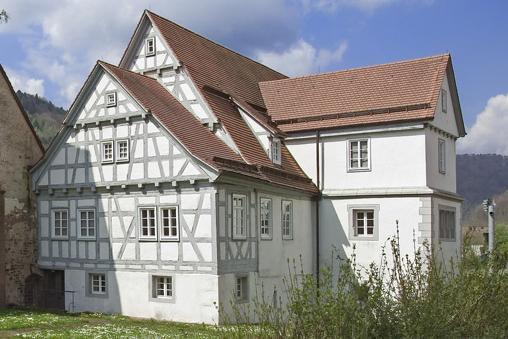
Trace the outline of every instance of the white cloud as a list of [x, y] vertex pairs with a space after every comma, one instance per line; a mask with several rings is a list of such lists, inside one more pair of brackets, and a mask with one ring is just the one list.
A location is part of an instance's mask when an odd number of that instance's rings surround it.
[[19, 74], [11, 69], [5, 69], [5, 70], [15, 91], [20, 90], [23, 92], [35, 95], [36, 94], [40, 96], [44, 96], [44, 79], [39, 79], [31, 78], [24, 75]]
[[347, 42], [342, 42], [335, 50], [322, 49], [318, 49], [301, 38], [299, 41], [282, 52], [266, 51], [259, 51], [255, 53], [256, 59], [266, 65], [287, 75], [293, 76], [310, 74], [322, 71], [330, 66], [340, 63], [347, 48]]
[[508, 129], [508, 94], [500, 94], [489, 99], [485, 108], [477, 117], [475, 122], [464, 139], [459, 139], [457, 147], [459, 153], [492, 153], [508, 155], [508, 140], [505, 133]]
[[[22, 62], [22, 72], [46, 79], [60, 89], [58, 98], [52, 98], [55, 102], [68, 106], [98, 58], [116, 64], [119, 60], [129, 40], [144, 9], [148, 8], [191, 29], [247, 54], [257, 49], [285, 48], [297, 39], [297, 21], [299, 16], [285, 0], [260, 0], [247, 2], [234, 0], [203, 1], [199, 0], [144, 0], [140, 1], [128, 0], [122, 2], [97, 0], [82, 1], [74, 0], [51, 1], [29, 0], [3, 0], [2, 5], [10, 15], [9, 24], [0, 26], [0, 34], [15, 34], [20, 40], [27, 56]], [[238, 13], [248, 13], [248, 15], [238, 15]]]

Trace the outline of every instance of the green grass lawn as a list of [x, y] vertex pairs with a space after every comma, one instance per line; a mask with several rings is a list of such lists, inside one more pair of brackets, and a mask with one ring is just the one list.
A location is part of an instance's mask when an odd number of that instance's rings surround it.
[[227, 332], [233, 336], [238, 336], [234, 327], [227, 328], [197, 324], [188, 324], [150, 320], [134, 319], [122, 316], [84, 313], [80, 314], [52, 313], [52, 312], [17, 309], [0, 309], [0, 338], [18, 337], [33, 338], [160, 338], [176, 338], [180, 337], [193, 338], [213, 338], [229, 336]]

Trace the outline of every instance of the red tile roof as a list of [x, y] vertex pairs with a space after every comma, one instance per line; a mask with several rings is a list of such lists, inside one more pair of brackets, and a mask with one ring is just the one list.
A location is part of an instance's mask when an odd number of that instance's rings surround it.
[[259, 83], [271, 119], [285, 132], [290, 132], [359, 125], [433, 119], [444, 75], [451, 71], [451, 57], [447, 54], [437, 56], [322, 74]]
[[268, 159], [254, 136], [230, 101], [211, 94], [206, 95], [210, 103], [221, 112], [219, 119], [224, 119], [231, 128], [231, 135], [237, 140], [241, 139], [242, 145], [241, 153], [243, 157], [237, 154], [207, 128], [155, 79], [136, 73], [99, 61], [98, 63], [120, 82], [129, 93], [148, 111], [163, 124], [168, 131], [194, 156], [221, 172], [231, 172], [261, 179], [271, 183], [316, 193], [316, 188], [301, 170], [293, 159], [289, 160], [289, 152], [284, 149], [283, 158], [287, 164], [286, 168], [268, 170], [273, 164]]

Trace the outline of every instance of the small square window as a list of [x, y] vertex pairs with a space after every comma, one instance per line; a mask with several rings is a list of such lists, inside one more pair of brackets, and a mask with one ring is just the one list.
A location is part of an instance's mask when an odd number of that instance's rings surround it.
[[447, 113], [447, 91], [444, 89], [442, 89], [441, 92], [441, 97], [442, 111], [443, 113]]
[[348, 154], [349, 158], [348, 165], [348, 170], [352, 171], [356, 171], [369, 170], [370, 168], [370, 154], [369, 140], [350, 140], [348, 144], [349, 144], [349, 150]]
[[59, 210], [53, 210], [53, 236], [56, 238], [68, 238], [69, 222], [68, 210], [66, 209], [63, 209]]
[[139, 237], [140, 239], [149, 240], [157, 240], [157, 235], [156, 231], [157, 227], [156, 216], [156, 207], [144, 207], [139, 209], [140, 234]]
[[171, 207], [164, 207], [160, 208], [161, 219], [160, 236], [160, 240], [179, 240], [179, 223], [178, 208], [175, 206]]
[[236, 277], [235, 286], [235, 297], [237, 301], [248, 301], [249, 296], [248, 295], [248, 277], [246, 276], [242, 276], [240, 277]]
[[155, 37], [151, 37], [147, 39], [146, 38], [145, 47], [146, 56], [150, 56], [155, 55], [156, 50], [155, 47]]
[[293, 205], [292, 201], [284, 200], [282, 200], [282, 212], [281, 210], [282, 218], [282, 235], [283, 239], [289, 240], [293, 238]]
[[90, 275], [89, 273], [90, 285], [90, 294], [95, 295], [103, 295], [107, 293], [106, 275], [101, 273], [91, 273]]
[[277, 138], [272, 138], [271, 142], [271, 146], [270, 153], [271, 159], [274, 164], [276, 164], [280, 165], [281, 163], [281, 140]]
[[113, 141], [106, 141], [101, 143], [102, 150], [101, 155], [102, 164], [103, 163], [112, 163], [114, 160], [114, 156]]
[[116, 143], [116, 155], [117, 153], [116, 160], [118, 162], [128, 162], [129, 160], [129, 152], [130, 154], [129, 145], [129, 140], [127, 139], [125, 140], [117, 140]]
[[160, 298], [165, 299], [172, 298], [174, 294], [173, 276], [152, 276], [152, 298]]
[[233, 239], [245, 239], [247, 235], [247, 199], [246, 195], [233, 194], [232, 199], [232, 212], [233, 216], [232, 225], [233, 230], [232, 235], [233, 233]]
[[355, 236], [360, 237], [374, 237], [375, 219], [375, 210], [353, 210], [354, 215], [353, 217]]
[[272, 199], [268, 198], [260, 198], [260, 235], [262, 239], [272, 239]]
[[117, 105], [117, 93], [115, 92], [111, 92], [106, 94], [106, 106], [109, 107], [113, 107]]
[[95, 239], [96, 235], [96, 227], [95, 210], [91, 209], [78, 209], [79, 225], [79, 238], [91, 238]]

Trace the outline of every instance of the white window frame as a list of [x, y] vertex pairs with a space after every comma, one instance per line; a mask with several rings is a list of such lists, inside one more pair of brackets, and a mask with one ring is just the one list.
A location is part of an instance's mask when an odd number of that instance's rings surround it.
[[[113, 107], [117, 106], [117, 92], [113, 91], [112, 92], [108, 92], [105, 94], [106, 98], [105, 99], [106, 103], [106, 107]], [[110, 98], [112, 98], [111, 102], [110, 99]]]
[[[248, 221], [247, 214], [248, 206], [247, 195], [243, 194], [232, 194], [231, 202], [232, 224], [232, 233], [233, 239], [238, 240], [243, 240], [247, 238], [247, 229]], [[242, 224], [237, 226], [237, 215], [238, 211], [243, 211], [243, 218], [240, 220]], [[235, 207], [235, 200], [237, 199], [243, 200], [243, 206], [239, 207]]]
[[443, 113], [447, 113], [447, 90], [443, 88], [442, 90], [441, 88], [441, 105], [442, 111]]
[[[439, 205], [438, 218], [439, 223], [438, 228], [438, 235], [440, 241], [451, 242], [455, 242], [456, 240], [457, 223], [456, 220], [456, 209], [452, 207]], [[451, 221], [451, 225], [447, 223]]]
[[[138, 215], [139, 229], [139, 240], [146, 241], [157, 241], [158, 231], [158, 221], [157, 208], [154, 206], [140, 206], [138, 209], [139, 217]], [[153, 210], [154, 230], [154, 234], [152, 235], [150, 234], [150, 230], [153, 226], [147, 225], [148, 229], [148, 235], [143, 235], [143, 210]]]
[[[369, 138], [363, 138], [361, 139], [352, 139], [347, 141], [347, 166], [348, 172], [352, 172], [371, 171], [371, 147]], [[367, 145], [367, 166], [361, 167], [361, 145], [364, 141]], [[352, 156], [352, 146], [354, 143], [358, 143], [358, 156], [356, 160], [358, 161], [358, 167], [353, 167], [352, 164], [353, 159]]]
[[[89, 293], [92, 295], [98, 295], [102, 296], [107, 294], [107, 278], [105, 273], [89, 273], [89, 289], [90, 287]], [[94, 288], [98, 288], [97, 290]]]
[[[165, 205], [159, 207], [160, 222], [159, 223], [159, 239], [162, 241], [179, 241], [180, 237], [180, 227], [179, 214], [179, 210], [178, 206], [172, 205]], [[176, 230], [176, 235], [172, 235], [166, 236], [164, 234], [164, 230], [166, 227], [164, 224], [166, 218], [163, 216], [164, 210], [175, 210]], [[169, 227], [170, 235], [173, 227], [170, 223]], [[171, 217], [168, 217], [169, 221], [171, 222]]]
[[[61, 209], [52, 209], [52, 232], [53, 238], [58, 239], [68, 239], [69, 235], [70, 228], [69, 221], [69, 210], [65, 208]], [[66, 214], [66, 219], [63, 219], [61, 216], [59, 219], [60, 223], [59, 227], [60, 231], [60, 234], [57, 234], [56, 215], [57, 213], [61, 213], [63, 212], [67, 213]], [[66, 235], [62, 235], [62, 231], [64, 228], [62, 225], [62, 221], [66, 220], [65, 221], [66, 221]]]
[[[106, 141], [102, 141], [101, 144], [101, 162], [104, 163], [113, 163], [114, 161], [114, 144], [113, 140], [108, 140]], [[111, 149], [111, 158], [106, 158], [105, 145], [110, 145]]]
[[[170, 275], [152, 275], [152, 298], [157, 299], [170, 300], [174, 298], [175, 294], [174, 276]], [[162, 288], [160, 288], [160, 283], [162, 283]], [[162, 290], [162, 294], [158, 293]], [[167, 294], [169, 290], [169, 295]]]
[[[148, 56], [152, 56], [156, 54], [156, 41], [155, 37], [150, 37], [145, 40], [145, 55]], [[150, 52], [149, 48], [149, 44], [150, 40], [152, 43], [153, 48]]]
[[[355, 237], [362, 238], [374, 238], [376, 231], [376, 213], [374, 209], [353, 209], [353, 223], [354, 233]], [[363, 225], [361, 226], [363, 234], [360, 234], [359, 229], [360, 226], [358, 225], [360, 220]], [[372, 233], [370, 235], [368, 232], [369, 227], [372, 229]], [[373, 222], [371, 227], [368, 223], [370, 219]], [[372, 213], [372, 218], [368, 218], [369, 213]], [[360, 218], [359, 217], [360, 212], [364, 216]]]
[[[128, 139], [119, 139], [115, 141], [116, 147], [116, 162], [129, 162], [130, 156], [130, 140]], [[121, 155], [120, 148], [122, 143], [126, 143], [127, 147], [127, 153], [126, 157], [122, 157]]]
[[[97, 222], [96, 213], [95, 209], [91, 208], [79, 208], [77, 211], [78, 217], [77, 215], [78, 223], [77, 229], [78, 238], [83, 239], [96, 239], [97, 235]], [[82, 222], [83, 220], [81, 214], [82, 212], [87, 213], [93, 213], [93, 219], [92, 219], [88, 218], [88, 214], [86, 219], [87, 220], [86, 231], [87, 234], [85, 235], [82, 234]], [[89, 220], [93, 220], [93, 231], [94, 235], [90, 235], [90, 231], [91, 227], [89, 225]]]
[[[281, 202], [281, 225], [282, 239], [285, 240], [292, 240], [293, 238], [293, 230], [294, 216], [293, 201], [291, 200], [284, 200], [284, 198]], [[287, 215], [286, 206], [289, 205], [290, 207], [289, 211], [289, 215]]]
[[235, 283], [234, 292], [235, 298], [237, 302], [247, 302], [249, 299], [249, 280], [247, 275], [239, 275], [235, 276]]
[[273, 163], [279, 165], [281, 165], [282, 151], [282, 144], [280, 139], [275, 137], [272, 137], [270, 143], [270, 157]]
[[[259, 230], [260, 238], [264, 240], [271, 240], [273, 232], [273, 199], [266, 197], [260, 197], [259, 208]], [[264, 214], [264, 206], [263, 202], [268, 202], [268, 209], [266, 217]]]
[[444, 139], [438, 138], [438, 167], [439, 173], [444, 174], [446, 174], [446, 142]]
[[[379, 213], [380, 205], [374, 204], [364, 204], [366, 205], [358, 204], [352, 205], [347, 205], [348, 211], [349, 227], [349, 234], [348, 238], [353, 241], [379, 241]], [[356, 213], [360, 211], [371, 211], [374, 213], [373, 218], [374, 222], [372, 235], [366, 233], [362, 234], [358, 234], [356, 221], [357, 221]], [[365, 230], [367, 228], [365, 225]]]

